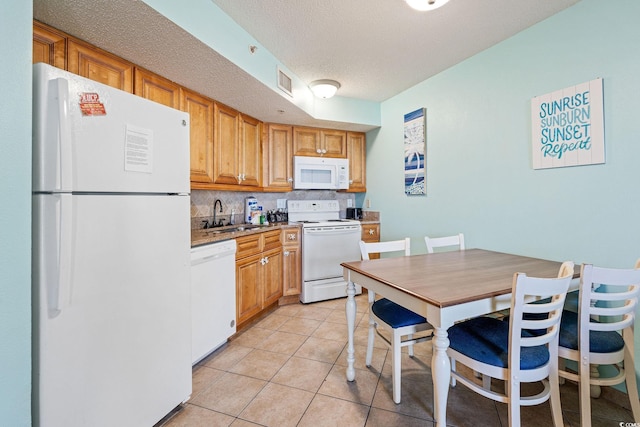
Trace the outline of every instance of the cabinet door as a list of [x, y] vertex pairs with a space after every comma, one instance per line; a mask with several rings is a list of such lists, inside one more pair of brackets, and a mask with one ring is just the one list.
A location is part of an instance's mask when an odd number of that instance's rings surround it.
[[214, 106], [213, 101], [194, 92], [183, 89], [181, 92], [180, 109], [190, 114], [190, 163], [192, 188], [197, 188], [199, 184], [212, 184], [214, 179], [213, 170], [213, 114]]
[[351, 192], [366, 192], [366, 136], [364, 133], [356, 132], [347, 132], [347, 157], [349, 161], [350, 185], [348, 191]]
[[263, 308], [275, 303], [283, 295], [282, 274], [282, 268], [283, 262], [281, 249], [276, 250], [264, 253], [263, 277], [264, 289], [264, 297]]
[[107, 52], [74, 39], [68, 39], [68, 49], [67, 68], [70, 72], [131, 93], [133, 92], [133, 64]]
[[180, 86], [177, 84], [165, 78], [143, 69], [136, 67], [134, 71], [135, 76], [134, 87], [134, 94], [139, 96], [156, 102], [172, 108], [180, 109]]
[[261, 122], [256, 119], [240, 114], [240, 124], [239, 165], [238, 170], [242, 177], [241, 185], [260, 186], [261, 168]]
[[330, 130], [323, 129], [321, 132], [321, 142], [320, 144], [321, 154], [326, 157], [347, 158], [346, 139], [346, 131]]
[[293, 127], [293, 152], [295, 156], [317, 156], [321, 155], [320, 149], [320, 130], [315, 128], [299, 127]]
[[258, 254], [253, 256], [238, 260], [236, 264], [236, 298], [237, 324], [240, 325], [248, 320], [260, 312], [262, 308], [263, 297], [262, 286], [262, 279], [261, 281], [263, 266], [261, 263], [262, 255]]
[[237, 185], [239, 182], [238, 160], [239, 122], [239, 113], [235, 110], [216, 102], [214, 105], [214, 182], [217, 184], [228, 184]]
[[292, 127], [287, 125], [267, 124], [266, 131], [263, 169], [264, 173], [263, 183], [265, 190], [284, 191], [291, 191], [293, 179], [292, 152]]
[[299, 295], [301, 291], [301, 257], [300, 248], [297, 246], [283, 246], [283, 252], [282, 256], [283, 260], [283, 296]]
[[283, 268], [283, 296], [299, 295], [301, 291], [301, 263], [300, 236], [301, 230], [298, 226], [297, 228], [283, 228], [281, 232]]
[[[361, 239], [366, 242], [380, 242], [380, 223], [374, 224], [362, 224]], [[370, 259], [377, 259], [381, 256], [377, 253], [373, 253], [369, 255]]]
[[42, 62], [65, 70], [66, 35], [54, 29], [36, 21], [33, 22], [33, 40], [32, 63], [37, 63]]

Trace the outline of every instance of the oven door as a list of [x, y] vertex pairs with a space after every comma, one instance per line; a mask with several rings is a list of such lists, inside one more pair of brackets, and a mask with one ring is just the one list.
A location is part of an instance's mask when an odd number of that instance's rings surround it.
[[339, 277], [343, 276], [343, 269], [340, 264], [344, 262], [361, 260], [359, 245], [361, 238], [361, 225], [354, 225], [333, 226], [323, 227], [303, 227], [303, 264], [302, 273], [304, 282]]

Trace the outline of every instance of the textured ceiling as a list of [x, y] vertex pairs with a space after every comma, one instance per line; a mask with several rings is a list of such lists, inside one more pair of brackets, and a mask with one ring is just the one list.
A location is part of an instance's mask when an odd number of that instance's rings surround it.
[[[544, 19], [580, 0], [451, 0], [443, 7], [431, 12], [416, 12], [406, 6], [403, 0], [334, 0], [312, 1], [288, 0], [212, 0], [303, 82], [327, 78], [338, 80], [342, 85], [338, 96], [375, 101], [383, 101]], [[93, 44], [263, 121], [367, 131], [372, 126], [316, 120], [203, 43], [141, 1], [133, 0], [33, 0], [34, 18]]]
[[290, 0], [212, 0], [303, 81], [308, 83], [317, 79], [334, 79], [343, 84], [337, 95], [347, 97], [377, 101], [383, 101], [475, 54], [574, 4], [580, 0], [451, 0], [441, 8], [428, 12], [419, 12], [412, 9], [402, 0], [332, 0], [312, 1]]

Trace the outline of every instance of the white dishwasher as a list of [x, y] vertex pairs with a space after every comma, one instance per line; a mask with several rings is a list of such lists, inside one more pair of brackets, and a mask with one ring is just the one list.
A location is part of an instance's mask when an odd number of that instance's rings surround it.
[[191, 248], [191, 290], [192, 312], [192, 364], [196, 363], [226, 342], [228, 338], [236, 332], [236, 300], [235, 263], [236, 243], [234, 239], [219, 242]]

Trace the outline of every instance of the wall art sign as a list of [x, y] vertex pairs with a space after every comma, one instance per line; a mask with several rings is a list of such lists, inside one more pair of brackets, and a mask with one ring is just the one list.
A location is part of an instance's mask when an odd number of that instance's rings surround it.
[[531, 103], [532, 133], [532, 157], [533, 169], [540, 169], [605, 163], [604, 135], [603, 94], [603, 80], [599, 78], [544, 95], [532, 98]]
[[426, 109], [422, 108], [404, 115], [404, 186], [406, 195], [426, 195]]

